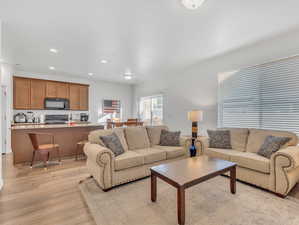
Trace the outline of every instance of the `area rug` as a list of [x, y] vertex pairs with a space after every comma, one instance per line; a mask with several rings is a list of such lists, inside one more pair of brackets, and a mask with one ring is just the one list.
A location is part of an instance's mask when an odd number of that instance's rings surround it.
[[[299, 225], [299, 202], [296, 198], [288, 197], [285, 199], [280, 198], [266, 191], [238, 182], [236, 195], [231, 194], [229, 188], [229, 182], [228, 178], [220, 176], [192, 187], [186, 190], [186, 225]], [[176, 198], [176, 189], [162, 181], [158, 179], [157, 203], [150, 202], [150, 180], [149, 178], [118, 187], [106, 192], [101, 191], [93, 179], [88, 179], [81, 183], [79, 187], [86, 202], [94, 218], [97, 225], [177, 225]]]

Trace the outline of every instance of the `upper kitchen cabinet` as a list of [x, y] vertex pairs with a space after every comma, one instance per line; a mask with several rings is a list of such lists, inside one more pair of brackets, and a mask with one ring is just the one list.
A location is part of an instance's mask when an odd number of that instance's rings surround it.
[[69, 99], [69, 85], [68, 83], [64, 83], [60, 82], [57, 84], [56, 93], [57, 98], [62, 98]]
[[68, 99], [69, 97], [69, 84], [67, 83], [51, 81], [46, 81], [46, 97], [51, 98], [63, 98]]
[[86, 111], [88, 110], [89, 94], [89, 86], [85, 85], [74, 84], [70, 84], [69, 86], [70, 94], [70, 109], [73, 110], [79, 110]]
[[31, 82], [30, 101], [31, 109], [44, 109], [44, 101], [46, 93], [46, 83], [42, 80], [32, 79]]
[[79, 84], [63, 82], [38, 79], [27, 78], [19, 77], [13, 77], [14, 85], [13, 91], [14, 103], [14, 109], [34, 110], [35, 109], [44, 109], [44, 104], [45, 98], [62, 98], [70, 100], [70, 110], [81, 110], [88, 111], [88, 106], [89, 98], [88, 100], [89, 92], [89, 86], [84, 84]]
[[88, 105], [89, 101], [88, 103], [89, 100], [89, 87], [84, 85], [81, 85], [80, 88], [80, 110], [84, 110], [87, 111], [89, 107], [88, 108], [89, 104]]
[[56, 86], [56, 82], [52, 81], [46, 81], [46, 97], [49, 98], [56, 98], [57, 89]]
[[70, 99], [69, 97], [70, 103], [70, 109], [73, 110], [80, 110], [80, 85], [76, 84], [70, 84], [69, 87], [69, 93]]
[[18, 77], [14, 77], [13, 82], [13, 96], [14, 104], [13, 102], [14, 108], [15, 109], [30, 109], [30, 98], [31, 100], [30, 93], [30, 89], [31, 83], [30, 85], [31, 80], [29, 79]]

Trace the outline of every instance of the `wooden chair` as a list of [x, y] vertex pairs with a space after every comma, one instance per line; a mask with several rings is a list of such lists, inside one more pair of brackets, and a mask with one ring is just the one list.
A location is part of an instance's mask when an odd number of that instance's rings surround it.
[[83, 149], [84, 146], [87, 142], [88, 144], [88, 138], [89, 132], [84, 132], [84, 137], [82, 137], [82, 141], [79, 141], [77, 144], [75, 159], [76, 162], [78, 159], [78, 157], [80, 154], [85, 156]]
[[[54, 135], [49, 133], [28, 133], [29, 137], [33, 146], [33, 154], [31, 164], [31, 168], [32, 168], [35, 158], [35, 156], [36, 152], [40, 153], [44, 162], [44, 166], [47, 167], [47, 163], [49, 160], [51, 151], [56, 150], [59, 158], [59, 162], [61, 163], [61, 161], [60, 148], [58, 144], [55, 144], [55, 142]], [[51, 143], [47, 144], [39, 144], [38, 137], [39, 136], [46, 136], [50, 137], [51, 141]]]
[[112, 129], [113, 127], [113, 123], [111, 119], [107, 119], [106, 123], [107, 121], [107, 129]]
[[84, 140], [79, 142], [78, 141], [77, 145], [75, 158], [76, 162], [78, 159], [79, 153], [80, 155], [80, 149], [82, 153], [83, 152], [82, 154], [85, 155], [83, 151], [83, 148], [86, 143], [88, 143], [88, 140]]
[[133, 122], [137, 123], [138, 121], [138, 119], [136, 118], [132, 118], [134, 119], [129, 119], [126, 121], [130, 123]]
[[114, 123], [115, 127], [123, 127], [124, 123], [122, 122], [116, 122]]

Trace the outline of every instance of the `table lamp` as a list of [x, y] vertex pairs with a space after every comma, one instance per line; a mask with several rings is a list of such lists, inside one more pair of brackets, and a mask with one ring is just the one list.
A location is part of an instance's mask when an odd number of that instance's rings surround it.
[[192, 121], [192, 144], [190, 148], [190, 156], [192, 157], [196, 156], [196, 149], [195, 144], [194, 144], [198, 134], [198, 122], [202, 121], [203, 119], [203, 111], [199, 110], [193, 110], [189, 112], [188, 113], [188, 120]]

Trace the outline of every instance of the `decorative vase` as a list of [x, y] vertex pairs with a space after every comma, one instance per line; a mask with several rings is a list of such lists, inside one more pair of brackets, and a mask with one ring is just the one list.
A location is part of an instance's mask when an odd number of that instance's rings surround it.
[[197, 152], [196, 148], [194, 144], [194, 139], [192, 139], [192, 144], [189, 149], [190, 153], [190, 157], [195, 157], [196, 156], [196, 152]]

